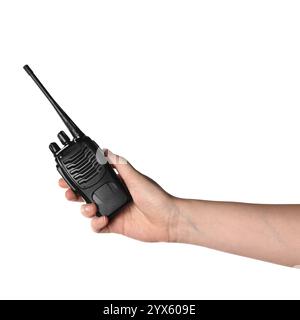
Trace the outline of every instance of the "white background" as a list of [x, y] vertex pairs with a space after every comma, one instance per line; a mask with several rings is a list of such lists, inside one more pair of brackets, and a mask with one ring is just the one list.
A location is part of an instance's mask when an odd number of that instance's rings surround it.
[[300, 5], [298, 1], [103, 1], [9, 1], [0, 3], [0, 89], [1, 171], [0, 256], [0, 298], [90, 298], [94, 299], [133, 298], [299, 298], [300, 278], [299, 270], [270, 264], [194, 246], [177, 244], [147, 244], [116, 235], [91, 233], [88, 221], [80, 215], [78, 204], [65, 201], [63, 193], [57, 186], [58, 175], [48, 145], [64, 127], [46, 100], [21, 67], [28, 62], [54, 96], [84, 131], [101, 145], [127, 157], [138, 169], [156, 180], [170, 193], [183, 197], [268, 203], [300, 203], [300, 97], [299, 93], [300, 83]]

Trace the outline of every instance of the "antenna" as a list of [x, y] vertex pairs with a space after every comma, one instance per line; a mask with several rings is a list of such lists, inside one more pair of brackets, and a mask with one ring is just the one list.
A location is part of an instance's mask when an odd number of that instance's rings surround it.
[[44, 94], [53, 106], [68, 129], [74, 138], [76, 139], [84, 136], [84, 134], [70, 118], [58, 104], [39, 80], [28, 65], [25, 65], [23, 68], [33, 80]]

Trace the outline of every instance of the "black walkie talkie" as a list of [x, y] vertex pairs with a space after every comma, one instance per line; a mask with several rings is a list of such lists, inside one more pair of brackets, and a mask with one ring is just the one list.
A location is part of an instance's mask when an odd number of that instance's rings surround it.
[[55, 158], [57, 170], [73, 191], [81, 196], [88, 203], [95, 203], [98, 209], [97, 216], [104, 215], [110, 217], [114, 216], [121, 208], [131, 201], [131, 197], [129, 191], [123, 183], [118, 177], [114, 170], [104, 157], [103, 152], [96, 143], [84, 134], [75, 124], [56, 102], [49, 93], [27, 64], [24, 69], [34, 81], [44, 94], [53, 106], [73, 136], [73, 141], [68, 137], [64, 131], [58, 132], [58, 137], [63, 146], [62, 150], [54, 141], [49, 147]]

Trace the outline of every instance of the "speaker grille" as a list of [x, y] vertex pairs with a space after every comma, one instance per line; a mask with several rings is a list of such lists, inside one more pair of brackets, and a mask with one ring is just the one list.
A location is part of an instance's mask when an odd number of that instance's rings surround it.
[[66, 168], [69, 172], [73, 178], [82, 188], [86, 188], [91, 186], [101, 179], [104, 173], [104, 167], [100, 165], [97, 161], [96, 156], [90, 149], [85, 146], [83, 149], [69, 157], [63, 161]]

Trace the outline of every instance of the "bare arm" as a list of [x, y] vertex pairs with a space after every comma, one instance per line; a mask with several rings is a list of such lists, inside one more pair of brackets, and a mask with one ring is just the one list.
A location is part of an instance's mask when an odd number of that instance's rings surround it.
[[180, 209], [178, 228], [176, 237], [176, 241], [180, 242], [196, 244], [223, 251], [280, 264], [292, 266], [300, 264], [300, 205], [268, 205], [222, 202], [218, 202], [195, 200], [176, 199], [177, 204]]
[[[108, 152], [108, 159], [112, 162], [127, 186], [133, 198], [133, 203], [129, 205], [110, 222], [107, 217], [96, 217], [96, 208], [94, 204], [83, 204], [81, 210], [84, 216], [91, 218], [92, 228], [97, 232], [112, 232], [122, 234], [129, 237], [144, 241], [162, 241], [194, 244], [253, 258], [290, 266], [300, 264], [300, 205], [267, 205], [210, 201], [182, 199], [171, 196], [152, 180], [139, 172], [123, 159], [119, 161], [120, 157]], [[60, 179], [59, 183], [61, 187], [67, 188], [66, 194], [67, 200], [83, 201], [70, 190], [64, 180]]]

